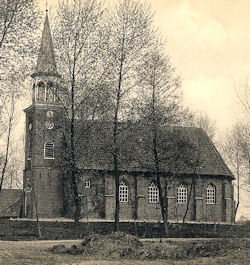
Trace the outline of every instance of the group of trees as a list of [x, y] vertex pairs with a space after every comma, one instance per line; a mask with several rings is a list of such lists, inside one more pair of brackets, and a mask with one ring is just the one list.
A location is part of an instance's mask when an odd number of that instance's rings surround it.
[[250, 132], [249, 134], [250, 120], [249, 121], [250, 114], [249, 93], [250, 89], [247, 81], [243, 85], [236, 88], [236, 102], [238, 102], [238, 108], [239, 112], [237, 116], [237, 121], [233, 125], [231, 130], [227, 134], [224, 141], [222, 149], [222, 153], [225, 159], [233, 173], [236, 178], [235, 186], [236, 188], [236, 197], [235, 214], [236, 216], [239, 206], [240, 202], [243, 202], [240, 198], [240, 194], [243, 193], [249, 196], [250, 174]]
[[[33, 0], [2, 0], [0, 3], [0, 84], [0, 192], [4, 183], [9, 187], [14, 185], [14, 181], [18, 185], [17, 173], [21, 172], [16, 166], [19, 160], [19, 155], [14, 151], [16, 150], [17, 138], [13, 139], [13, 130], [16, 124], [16, 121], [20, 113], [18, 110], [16, 102], [26, 92], [22, 89], [24, 85], [23, 83], [26, 78], [28, 73], [27, 69], [30, 69], [34, 54], [36, 39], [34, 35], [37, 29], [37, 23], [40, 17], [40, 14], [37, 8], [38, 1]], [[19, 144], [23, 139], [19, 137]]]
[[[155, 180], [158, 186], [162, 216], [167, 231], [167, 213], [166, 186], [162, 184], [160, 174], [162, 161], [171, 161], [184, 167], [196, 166], [197, 162], [194, 158], [192, 166], [186, 157], [181, 157], [177, 146], [190, 153], [192, 147], [188, 143], [188, 139], [180, 138], [181, 143], [176, 142], [177, 137], [172, 137], [175, 153], [170, 154], [168, 150], [162, 151], [163, 141], [169, 141], [161, 137], [165, 126], [181, 124], [187, 118], [182, 107], [181, 81], [165, 51], [165, 44], [153, 26], [153, 16], [149, 6], [141, 1], [133, 0], [118, 1], [108, 7], [95, 0], [76, 1], [72, 2], [63, 0], [59, 2], [57, 14], [54, 18], [53, 28], [54, 44], [58, 57], [57, 64], [62, 77], [61, 95], [57, 98], [63, 106], [65, 114], [64, 130], [65, 134], [65, 145], [63, 157], [65, 168], [65, 181], [69, 185], [74, 203], [74, 216], [75, 222], [79, 221], [81, 209], [77, 183], [78, 168], [77, 162], [82, 153], [77, 149], [82, 134], [90, 129], [96, 122], [104, 121], [111, 131], [112, 139], [111, 147], [113, 171], [115, 182], [115, 230], [119, 230], [119, 189], [120, 179], [119, 158], [121, 154], [119, 142], [123, 130], [129, 130], [129, 125], [145, 128], [147, 132], [143, 146], [151, 150], [145, 150], [154, 166], [150, 169], [155, 172]], [[174, 170], [178, 173], [179, 168]]]

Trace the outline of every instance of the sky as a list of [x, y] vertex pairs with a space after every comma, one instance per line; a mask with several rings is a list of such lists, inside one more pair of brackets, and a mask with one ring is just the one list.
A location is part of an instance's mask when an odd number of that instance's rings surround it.
[[[166, 41], [166, 50], [182, 79], [182, 85], [184, 93], [184, 99], [187, 105], [195, 111], [208, 114], [211, 119], [215, 120], [217, 128], [222, 131], [230, 128], [239, 115], [239, 105], [238, 105], [235, 91], [240, 90], [242, 86], [246, 81], [250, 74], [250, 0], [197, 0], [148, 0], [155, 15], [155, 24]], [[58, 0], [48, 0], [48, 8], [52, 11]], [[44, 0], [40, 3], [42, 9], [46, 10], [46, 1]]]

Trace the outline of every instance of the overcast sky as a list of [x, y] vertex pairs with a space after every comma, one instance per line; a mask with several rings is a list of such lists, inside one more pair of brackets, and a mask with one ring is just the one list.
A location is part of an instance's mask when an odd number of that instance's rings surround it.
[[[218, 129], [228, 129], [236, 118], [238, 110], [235, 97], [235, 87], [240, 90], [240, 86], [246, 81], [250, 71], [250, 0], [153, 0], [149, 0], [155, 15], [155, 23], [159, 30], [167, 41], [166, 49], [172, 59], [173, 63], [182, 77], [184, 94], [186, 103], [196, 111], [206, 112], [210, 117], [216, 121]], [[57, 0], [48, 0], [48, 6], [50, 10], [56, 5]], [[45, 1], [41, 1], [41, 7], [45, 9]]]
[[155, 12], [156, 18], [156, 22], [160, 30], [167, 39], [168, 43], [167, 49], [183, 79], [183, 86], [186, 100], [194, 109], [206, 111], [210, 117], [216, 119], [218, 127], [223, 128], [229, 127], [234, 119], [237, 111], [237, 106], [235, 103], [235, 86], [238, 90], [242, 83], [246, 81], [250, 68], [250, 1], [246, 0], [171, 0], [151, 0], [152, 7]]

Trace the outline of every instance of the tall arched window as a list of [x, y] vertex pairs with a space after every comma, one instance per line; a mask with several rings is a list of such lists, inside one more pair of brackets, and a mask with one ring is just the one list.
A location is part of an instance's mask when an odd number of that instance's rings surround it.
[[46, 89], [46, 101], [53, 102], [54, 100], [54, 87], [53, 82], [49, 81], [47, 84]]
[[153, 181], [148, 187], [148, 199], [149, 203], [158, 203], [159, 201], [159, 190], [157, 186]]
[[186, 186], [185, 186], [182, 184], [178, 187], [177, 192], [177, 203], [187, 203], [187, 190]]
[[58, 84], [55, 84], [54, 91], [54, 102], [57, 102], [59, 97], [59, 90], [58, 92], [59, 88], [58, 90]]
[[206, 192], [206, 204], [215, 204], [216, 200], [216, 189], [214, 185], [213, 184], [209, 184], [207, 187]]
[[44, 158], [47, 159], [54, 159], [54, 143], [51, 141], [47, 141], [44, 145]]
[[37, 101], [44, 101], [45, 99], [45, 86], [44, 82], [40, 82], [38, 83], [37, 92]]
[[119, 201], [122, 202], [128, 202], [128, 186], [125, 181], [122, 181], [119, 186]]

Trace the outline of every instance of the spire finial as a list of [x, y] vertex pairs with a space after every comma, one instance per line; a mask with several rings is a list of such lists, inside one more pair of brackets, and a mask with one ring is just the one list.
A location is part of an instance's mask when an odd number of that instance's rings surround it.
[[46, 13], [48, 13], [48, 1], [46, 0]]

